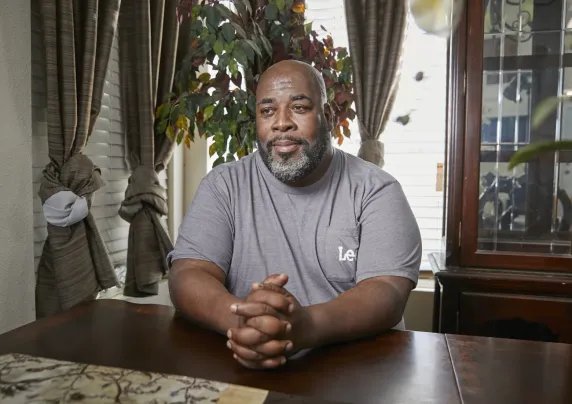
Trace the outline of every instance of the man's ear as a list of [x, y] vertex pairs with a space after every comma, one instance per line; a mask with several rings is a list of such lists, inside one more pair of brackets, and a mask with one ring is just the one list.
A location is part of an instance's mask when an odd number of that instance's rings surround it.
[[327, 126], [327, 130], [330, 132], [334, 129], [335, 121], [334, 111], [329, 103], [325, 103], [323, 107], [324, 111], [324, 115], [326, 119]]

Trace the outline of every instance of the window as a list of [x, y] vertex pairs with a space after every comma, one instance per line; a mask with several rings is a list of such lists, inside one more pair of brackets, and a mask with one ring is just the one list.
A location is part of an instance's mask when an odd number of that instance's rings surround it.
[[[447, 43], [445, 39], [426, 34], [418, 28], [410, 16], [403, 56], [399, 88], [389, 121], [381, 138], [385, 148], [385, 164], [383, 169], [395, 177], [401, 184], [415, 215], [420, 228], [423, 244], [423, 253], [422, 270], [430, 270], [428, 254], [441, 251], [443, 208], [443, 198], [441, 172], [445, 158], [446, 102]], [[348, 42], [343, 0], [306, 0], [307, 8], [306, 17], [313, 22], [316, 30], [322, 25], [330, 32], [336, 45], [348, 47]], [[351, 125], [352, 139], [346, 139], [340, 148], [349, 153], [357, 155], [360, 146], [359, 131], [356, 121]], [[396, 121], [399, 116], [410, 116], [410, 123], [404, 125]], [[423, 72], [423, 79], [419, 81], [414, 80], [418, 72]]]

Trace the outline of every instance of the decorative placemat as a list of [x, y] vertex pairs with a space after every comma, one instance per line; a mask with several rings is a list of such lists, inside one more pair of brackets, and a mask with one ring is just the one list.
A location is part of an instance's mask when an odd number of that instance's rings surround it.
[[0, 402], [5, 404], [26, 403], [155, 403], [207, 403], [230, 404], [267, 404], [271, 402], [301, 402], [324, 403], [311, 397], [306, 398], [276, 393], [269, 391], [191, 377], [161, 374], [69, 362], [18, 354], [0, 355]]

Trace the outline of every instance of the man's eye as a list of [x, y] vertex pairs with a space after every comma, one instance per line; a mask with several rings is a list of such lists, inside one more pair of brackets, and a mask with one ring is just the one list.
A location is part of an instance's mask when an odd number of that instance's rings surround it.
[[309, 109], [307, 106], [301, 105], [296, 105], [292, 108], [297, 112], [301, 112], [306, 111]]
[[263, 115], [267, 115], [271, 113], [272, 113], [272, 109], [270, 108], [264, 108], [260, 110], [260, 113]]

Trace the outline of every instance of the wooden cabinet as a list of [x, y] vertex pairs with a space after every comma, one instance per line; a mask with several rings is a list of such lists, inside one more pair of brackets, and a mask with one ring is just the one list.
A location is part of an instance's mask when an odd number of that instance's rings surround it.
[[572, 103], [563, 103], [540, 124], [534, 123], [534, 114], [546, 99], [572, 93], [572, 0], [468, 0], [461, 23], [450, 42], [448, 106], [444, 247], [442, 253], [433, 257], [436, 291], [434, 321], [434, 330], [442, 332], [551, 341], [572, 342], [572, 151], [549, 153], [514, 168], [509, 167], [509, 159], [520, 148], [532, 142], [572, 138]]

